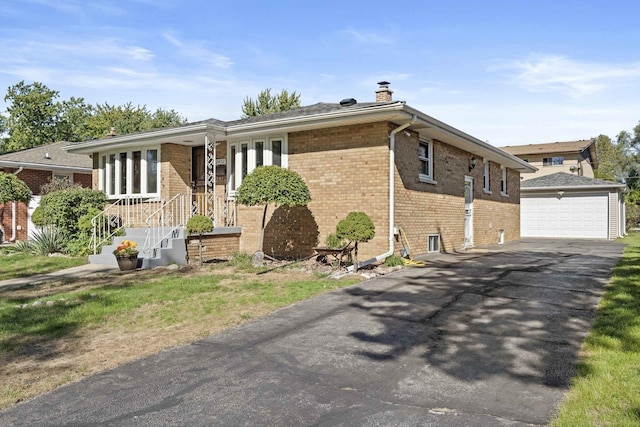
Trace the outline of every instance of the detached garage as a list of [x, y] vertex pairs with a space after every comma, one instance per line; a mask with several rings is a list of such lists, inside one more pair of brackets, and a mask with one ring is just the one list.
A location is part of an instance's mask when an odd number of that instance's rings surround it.
[[562, 172], [552, 174], [521, 182], [521, 237], [550, 237], [612, 239], [625, 235], [625, 209], [623, 193], [625, 184], [584, 177]]

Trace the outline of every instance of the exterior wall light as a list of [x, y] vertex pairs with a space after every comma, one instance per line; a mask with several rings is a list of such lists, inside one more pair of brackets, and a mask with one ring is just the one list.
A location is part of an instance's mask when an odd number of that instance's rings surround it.
[[469, 172], [473, 170], [477, 165], [477, 159], [473, 156], [470, 161], [469, 168]]

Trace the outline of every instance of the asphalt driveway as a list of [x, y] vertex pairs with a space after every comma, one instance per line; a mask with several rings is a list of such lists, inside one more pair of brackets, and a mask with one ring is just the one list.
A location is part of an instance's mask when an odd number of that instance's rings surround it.
[[176, 425], [289, 425], [498, 426], [543, 425], [549, 421], [569, 385], [579, 349], [593, 321], [597, 303], [624, 246], [609, 241], [529, 240], [518, 243], [428, 258], [427, 267], [407, 269], [299, 303], [261, 319], [189, 345], [164, 352], [91, 377], [1, 412], [0, 425], [128, 425], [145, 426]]

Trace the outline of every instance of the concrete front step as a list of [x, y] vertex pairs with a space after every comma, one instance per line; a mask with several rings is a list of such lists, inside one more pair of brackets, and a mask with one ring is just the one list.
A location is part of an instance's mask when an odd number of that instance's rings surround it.
[[[147, 228], [126, 228], [124, 236], [115, 236], [112, 245], [103, 245], [101, 253], [89, 256], [89, 262], [92, 264], [99, 264], [113, 266], [117, 267], [117, 262], [113, 252], [120, 243], [124, 240], [135, 241], [140, 252], [139, 257], [141, 260], [141, 268], [145, 269], [172, 264], [186, 264], [186, 253], [185, 234], [184, 229], [177, 230], [176, 237], [165, 239], [159, 249], [156, 249], [155, 254], [145, 254], [143, 250], [147, 234]], [[168, 228], [158, 234], [165, 235], [172, 230]]]

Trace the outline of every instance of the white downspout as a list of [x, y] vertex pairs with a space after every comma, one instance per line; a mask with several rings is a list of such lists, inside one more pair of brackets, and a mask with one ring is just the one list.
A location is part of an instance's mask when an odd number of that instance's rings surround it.
[[[358, 269], [378, 261], [383, 260], [394, 254], [394, 244], [395, 212], [395, 135], [406, 128], [413, 124], [417, 121], [417, 116], [413, 115], [412, 119], [408, 122], [392, 130], [389, 135], [390, 142], [389, 145], [390, 149], [389, 164], [389, 228], [388, 233], [389, 247], [388, 251], [373, 258], [368, 259], [358, 263]], [[353, 270], [352, 265], [348, 269], [349, 271]]]
[[8, 240], [13, 243], [16, 239], [17, 233], [17, 225], [16, 216], [17, 212], [16, 205], [16, 201], [12, 202], [12, 219], [11, 223], [12, 235], [10, 239]]
[[[17, 210], [16, 201], [12, 202], [12, 223], [11, 221], [12, 234], [11, 238], [8, 240], [13, 243], [16, 239], [17, 235], [17, 219], [16, 221]], [[13, 173], [14, 175], [18, 175], [24, 168], [25, 167], [21, 166], [14, 172]]]

